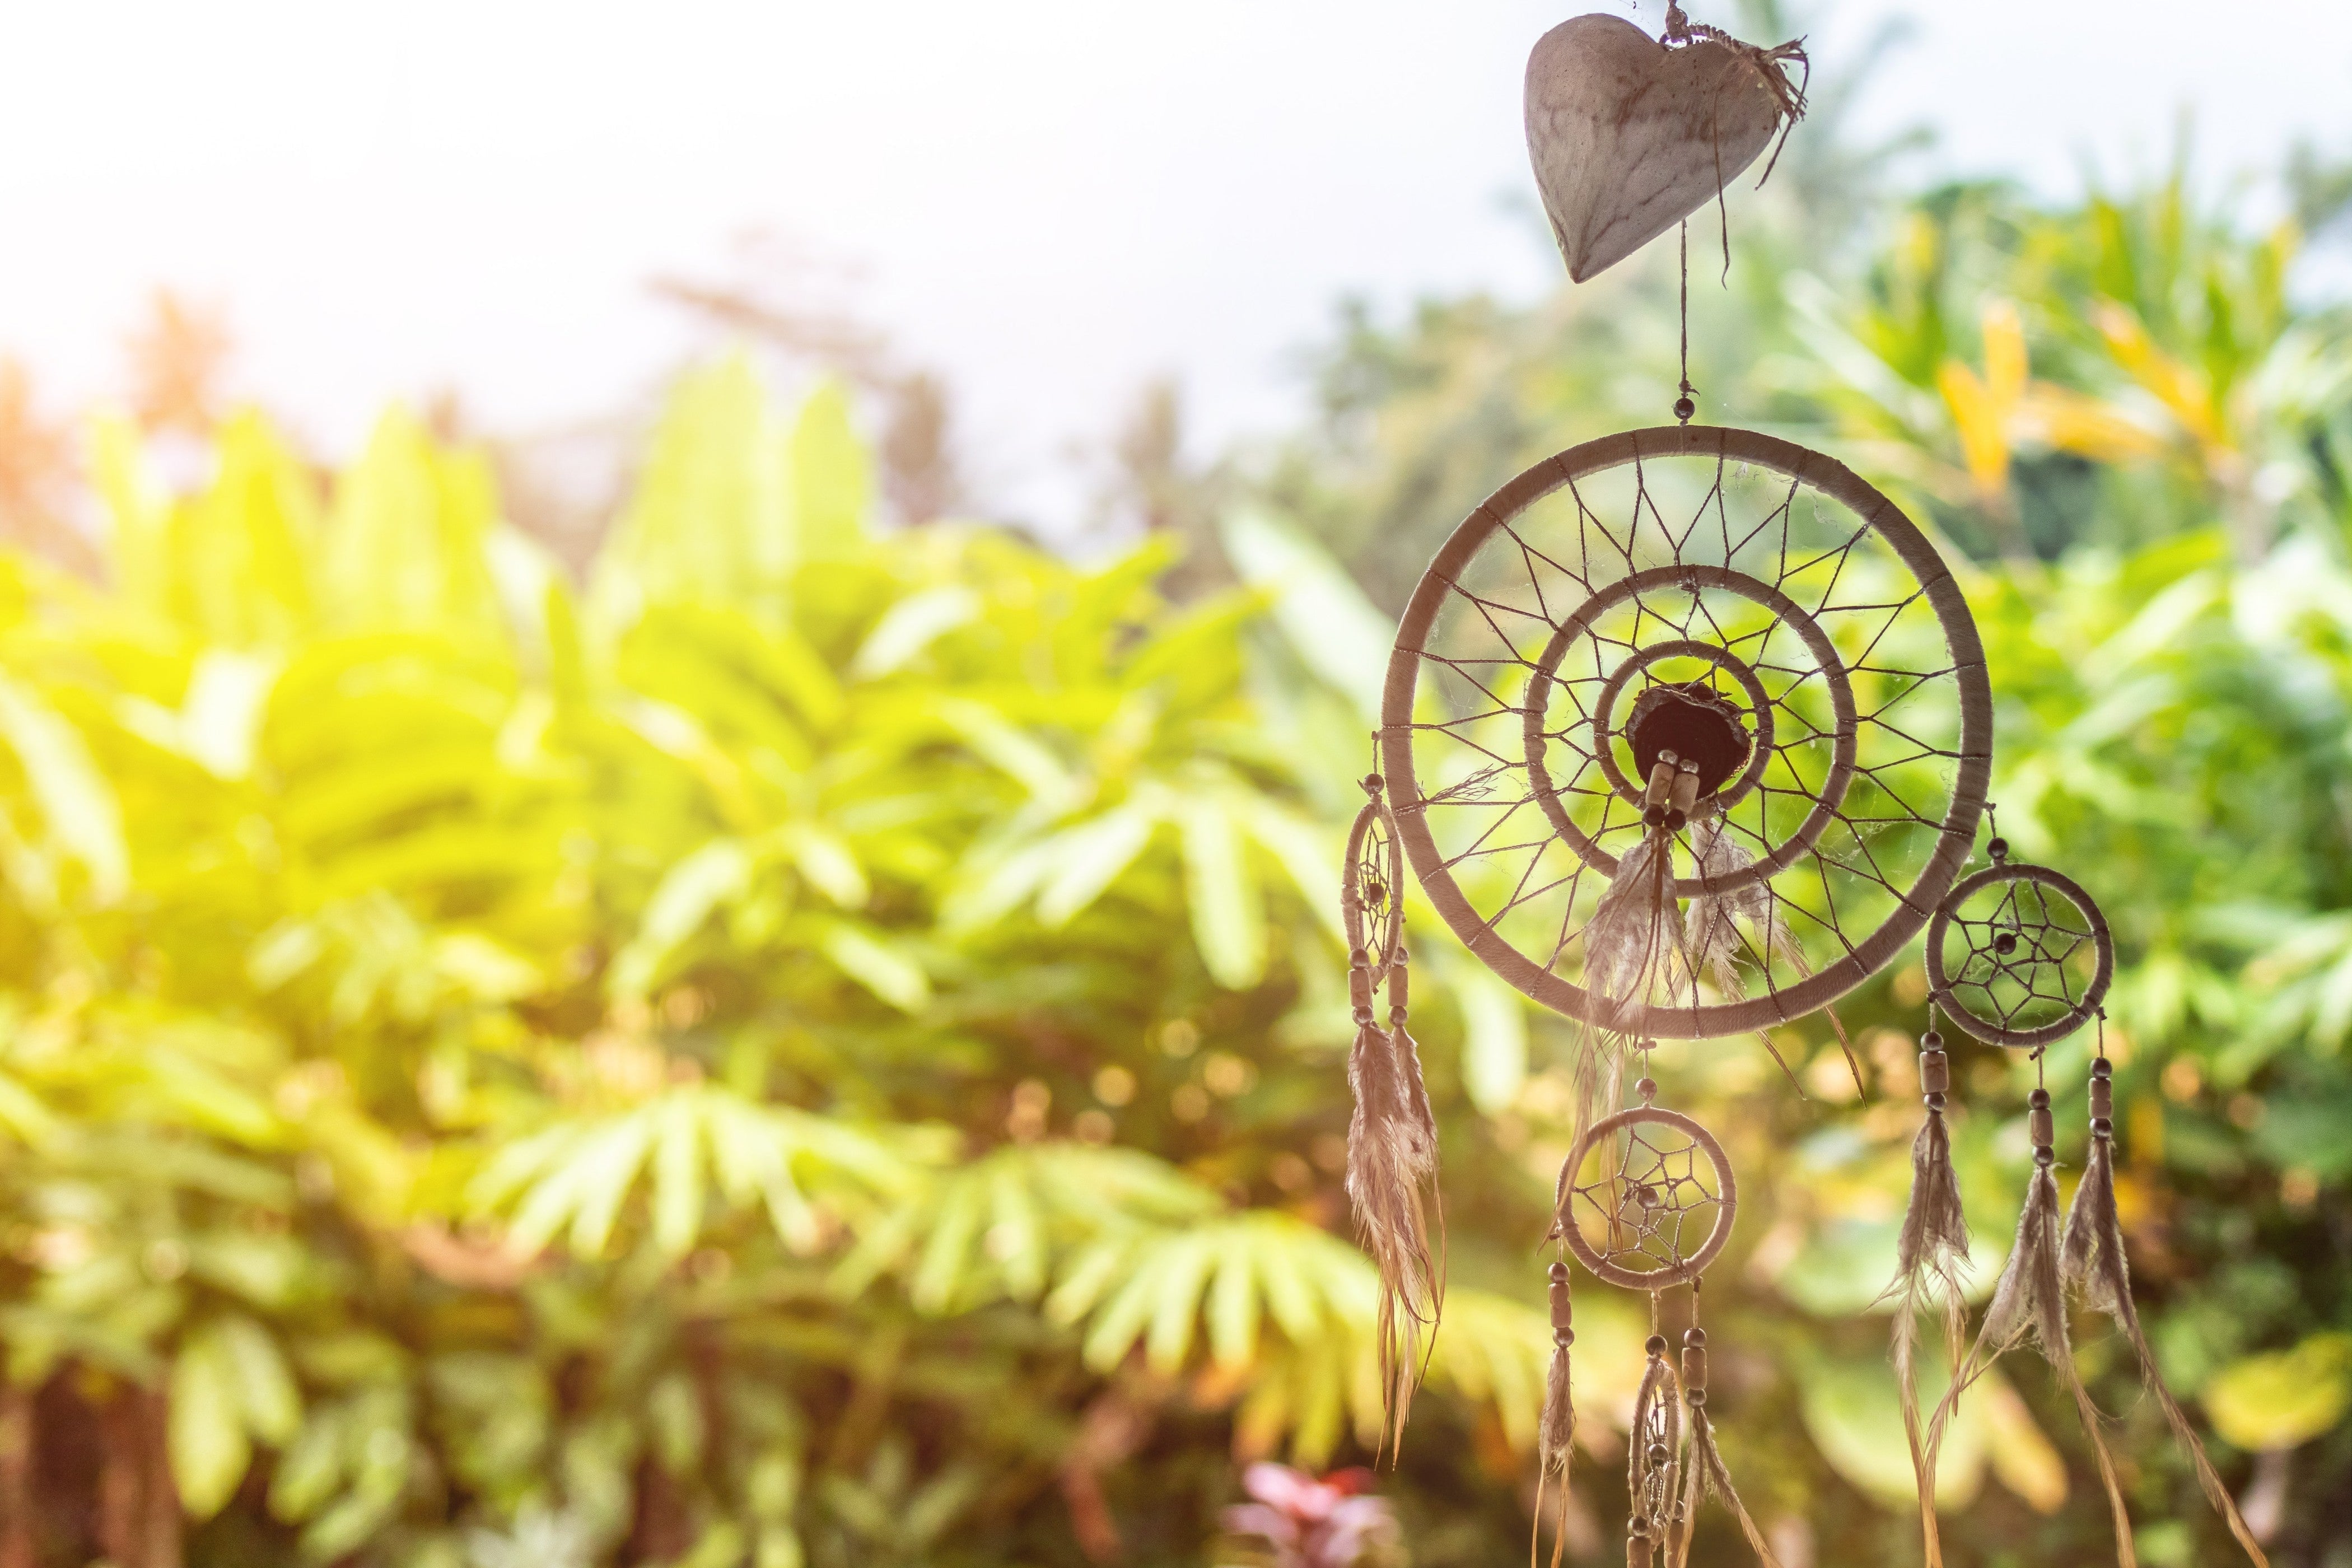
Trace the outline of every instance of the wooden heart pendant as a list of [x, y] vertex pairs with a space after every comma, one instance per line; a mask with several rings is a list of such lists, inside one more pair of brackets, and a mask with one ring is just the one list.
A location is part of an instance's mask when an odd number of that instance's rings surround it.
[[1594, 13], [1572, 18], [1544, 34], [1531, 53], [1526, 82], [1526, 128], [1537, 182], [1572, 280], [1582, 282], [1625, 258], [1704, 205], [1760, 154], [1779, 128], [1786, 105], [1765, 74], [1774, 68], [1740, 46], [1706, 37], [1671, 48], [1619, 16]]

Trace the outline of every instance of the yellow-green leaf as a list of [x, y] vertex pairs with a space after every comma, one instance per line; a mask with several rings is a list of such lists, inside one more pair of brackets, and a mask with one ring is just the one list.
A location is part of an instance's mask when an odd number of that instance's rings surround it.
[[228, 1501], [250, 1466], [251, 1451], [238, 1385], [238, 1365], [228, 1345], [215, 1325], [204, 1325], [188, 1334], [173, 1362], [169, 1388], [167, 1447], [173, 1477], [184, 1510], [195, 1519], [208, 1519]]
[[2336, 1429], [2352, 1405], [2352, 1333], [2326, 1332], [2311, 1336], [2291, 1350], [2244, 1358], [2222, 1369], [2206, 1385], [2202, 1400], [2221, 1436], [2240, 1448], [2256, 1451], [2291, 1448]]

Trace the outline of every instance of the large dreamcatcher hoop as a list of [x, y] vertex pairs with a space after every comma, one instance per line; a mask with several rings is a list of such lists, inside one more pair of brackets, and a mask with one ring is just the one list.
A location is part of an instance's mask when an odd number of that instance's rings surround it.
[[[1829, 1004], [1890, 962], [1937, 909], [1972, 845], [1990, 776], [1992, 717], [1981, 646], [1959, 588], [1930, 543], [1891, 500], [1833, 459], [1768, 435], [1686, 426], [1628, 432], [1584, 444], [1536, 465], [1502, 488], [1458, 527], [1426, 571], [1404, 615], [1387, 673], [1380, 744], [1400, 840], [1434, 908], [1479, 958], [1535, 1000], [1579, 1020], [1631, 1035], [1703, 1039], [1775, 1026]], [[1663, 998], [1597, 984], [1583, 938], [1628, 858], [1640, 853], [1665, 904], [1686, 900], [1704, 935], [1665, 977]], [[1654, 769], [1695, 775], [1696, 801], [1672, 826], [1671, 879], [1643, 846], [1657, 824]]]

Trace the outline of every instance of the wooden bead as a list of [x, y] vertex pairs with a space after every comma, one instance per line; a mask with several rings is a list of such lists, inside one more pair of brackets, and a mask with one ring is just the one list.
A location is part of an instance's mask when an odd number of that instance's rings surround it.
[[1704, 1390], [1707, 1382], [1707, 1351], [1703, 1347], [1693, 1346], [1685, 1348], [1682, 1357], [1682, 1378], [1686, 1390]]
[[2090, 1083], [2089, 1097], [2090, 1114], [2095, 1119], [2107, 1119], [2112, 1117], [2114, 1101], [2113, 1086], [2109, 1079], [2095, 1078]]
[[1676, 774], [1675, 765], [1668, 756], [1662, 756], [1654, 765], [1643, 796], [1643, 807], [1664, 810], [1668, 804]]
[[1685, 763], [1674, 778], [1668, 803], [1669, 810], [1682, 814], [1686, 816], [1696, 802], [1699, 782], [1696, 764]]
[[1629, 1538], [1627, 1544], [1627, 1568], [1654, 1568], [1654, 1552], [1653, 1542], [1644, 1535], [1633, 1535]]
[[1948, 1055], [1940, 1050], [1923, 1050], [1919, 1055], [1919, 1072], [1922, 1093], [1945, 1093], [1949, 1089], [1949, 1070]]
[[2029, 1141], [2038, 1150], [2051, 1148], [2054, 1142], [2054, 1127], [2053, 1113], [2046, 1107], [2033, 1108], [2029, 1113]]

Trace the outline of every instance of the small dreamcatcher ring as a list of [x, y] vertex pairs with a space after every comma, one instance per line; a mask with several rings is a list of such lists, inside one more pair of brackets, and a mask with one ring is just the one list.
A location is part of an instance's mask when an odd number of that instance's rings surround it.
[[1379, 774], [1367, 777], [1363, 785], [1371, 797], [1357, 815], [1347, 846], [1341, 902], [1344, 930], [1350, 949], [1363, 951], [1375, 986], [1384, 978], [1402, 948], [1403, 853], [1393, 818], [1381, 797]]
[[[1623, 1288], [1653, 1291], [1686, 1281], [1701, 1274], [1728, 1242], [1738, 1202], [1736, 1174], [1718, 1142], [1702, 1125], [1682, 1113], [1644, 1105], [1616, 1113], [1595, 1123], [1575, 1147], [1564, 1167], [1559, 1201], [1559, 1236], [1570, 1252], [1600, 1280]], [[1611, 1147], [1622, 1132], [1626, 1145], [1595, 1183], [1580, 1183], [1585, 1163], [1596, 1149]], [[1694, 1250], [1684, 1250], [1684, 1230], [1711, 1210], [1713, 1226]]]
[[[1857, 717], [1851, 682], [1832, 643], [1809, 614], [1773, 585], [1722, 566], [1695, 563], [1636, 572], [1601, 589], [1562, 622], [1535, 662], [1523, 704], [1522, 735], [1529, 789], [1555, 831], [1589, 867], [1613, 877], [1619, 861], [1577, 824], [1546, 763], [1549, 711], [1556, 676], [1570, 649], [1591, 636], [1601, 616], [1650, 590], [1666, 586], [1695, 593], [1710, 589], [1731, 594], [1769, 612], [1801, 640], [1825, 689], [1834, 718], [1832, 758], [1803, 822], [1747, 866], [1706, 879], [1677, 877], [1673, 886], [1675, 897], [1720, 896], [1774, 876], [1806, 855], [1838, 816], [1855, 772]], [[1691, 638], [1674, 638], [1641, 646], [1624, 658], [1603, 683], [1589, 714], [1569, 727], [1591, 729], [1592, 757], [1621, 800], [1639, 808], [1644, 785], [1626, 773], [1616, 753], [1615, 708], [1627, 683], [1651, 666], [1673, 658], [1697, 659], [1727, 675], [1748, 699], [1748, 753], [1742, 770], [1708, 793], [1718, 811], [1728, 812], [1759, 785], [1773, 758], [1775, 701], [1749, 663], [1722, 646]]]
[[[1985, 1043], [2021, 1048], [2046, 1046], [2075, 1031], [2098, 1012], [2113, 979], [2114, 953], [2111, 932], [2095, 902], [2081, 886], [2053, 868], [1998, 861], [1961, 880], [1938, 907], [1929, 924], [1925, 953], [1930, 998], [1972, 1037]], [[2066, 966], [2087, 942], [2093, 953], [2092, 974], [2078, 994], [2067, 982]], [[2004, 883], [2008, 888], [1987, 916], [1972, 919], [1964, 912], [1970, 899]], [[1948, 942], [1956, 932], [1966, 940], [1965, 955], [1955, 973], [1947, 963]], [[2074, 909], [2073, 918], [2053, 910], [2052, 894]], [[2055, 994], [2042, 988], [2054, 982]]]

